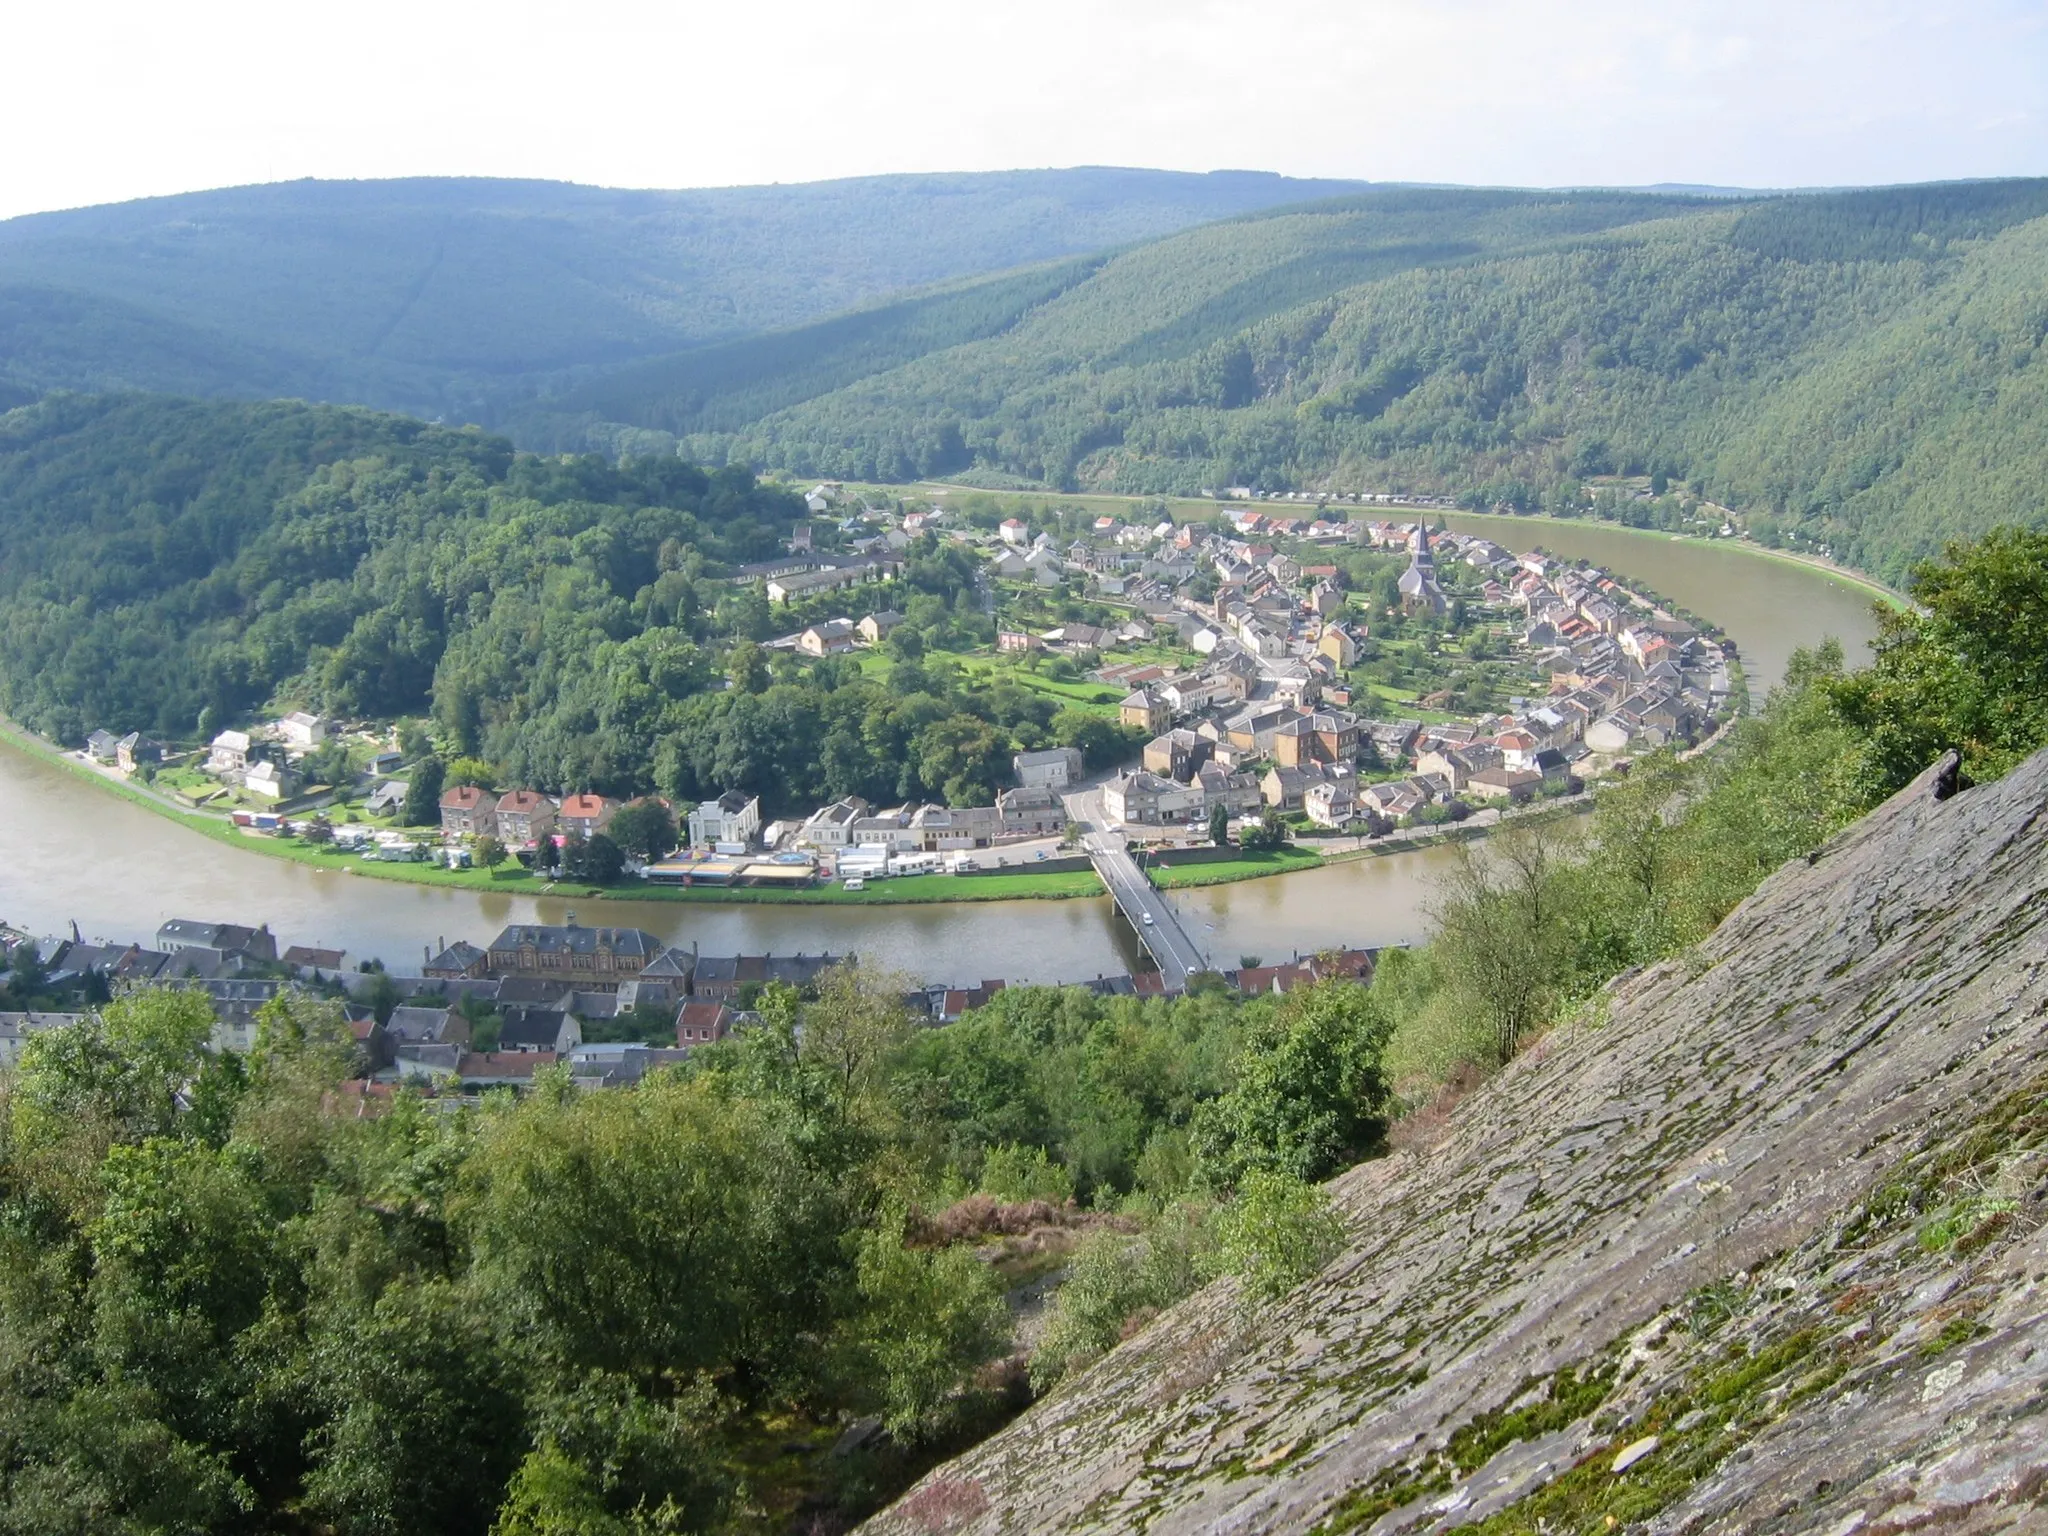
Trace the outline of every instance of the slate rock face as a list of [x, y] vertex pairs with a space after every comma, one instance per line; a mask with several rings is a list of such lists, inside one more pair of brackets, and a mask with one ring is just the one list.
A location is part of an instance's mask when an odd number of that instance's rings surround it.
[[[1330, 1187], [1355, 1241], [1324, 1273], [1273, 1307], [1251, 1312], [1228, 1280], [1191, 1298], [870, 1522], [876, 1532], [1238, 1532], [1601, 1529], [1847, 1533], [2048, 1529], [2048, 995], [2048, 753], [1994, 784], [1955, 792], [1953, 763], [1939, 766], [1813, 857], [1780, 870], [1695, 953], [1624, 979], [1460, 1106], [1435, 1146], [1355, 1168]], [[1654, 1435], [1658, 1447], [1615, 1473], [1619, 1453]]]

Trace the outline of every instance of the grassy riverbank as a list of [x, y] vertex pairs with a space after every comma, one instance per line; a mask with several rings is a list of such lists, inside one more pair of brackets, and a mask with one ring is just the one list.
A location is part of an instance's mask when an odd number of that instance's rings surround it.
[[1321, 866], [1325, 859], [1318, 853], [1296, 845], [1269, 851], [1241, 852], [1236, 858], [1207, 863], [1176, 866], [1150, 865], [1149, 872], [1156, 886], [1168, 890], [1204, 887], [1266, 877]]

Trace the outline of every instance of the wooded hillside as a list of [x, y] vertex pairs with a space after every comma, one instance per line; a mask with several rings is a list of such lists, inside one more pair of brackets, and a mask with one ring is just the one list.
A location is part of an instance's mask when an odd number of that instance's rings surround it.
[[[1390, 191], [1206, 226], [1120, 253], [987, 335], [980, 327], [1018, 293], [986, 289], [979, 320], [918, 342], [906, 311], [891, 344], [923, 354], [842, 384], [840, 342], [820, 330], [777, 338], [777, 354], [679, 360], [570, 398], [598, 419], [681, 432], [691, 454], [849, 477], [896, 479], [990, 469], [1059, 487], [1161, 492], [1230, 484], [1446, 491], [1559, 509], [1588, 475], [1660, 471], [1891, 577], [1950, 537], [2042, 515], [2048, 417], [2037, 361], [2048, 321], [2048, 182], [2001, 182], [1749, 202], [1631, 195]], [[790, 399], [741, 428], [733, 415]]]

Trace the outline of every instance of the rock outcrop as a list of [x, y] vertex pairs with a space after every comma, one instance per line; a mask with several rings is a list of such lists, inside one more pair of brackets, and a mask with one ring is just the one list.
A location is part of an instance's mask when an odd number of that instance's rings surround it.
[[1695, 953], [1623, 980], [1460, 1106], [1435, 1146], [1357, 1167], [1331, 1187], [1355, 1237], [1344, 1256], [1278, 1305], [1253, 1312], [1227, 1281], [1190, 1298], [987, 1442], [937, 1470], [870, 1526], [880, 1532], [1234, 1532], [1487, 1530], [1880, 1533], [2048, 1528], [2048, 900], [2048, 753], [1995, 784], [1956, 792], [1952, 763], [1929, 774], [1813, 857], [1781, 869]]

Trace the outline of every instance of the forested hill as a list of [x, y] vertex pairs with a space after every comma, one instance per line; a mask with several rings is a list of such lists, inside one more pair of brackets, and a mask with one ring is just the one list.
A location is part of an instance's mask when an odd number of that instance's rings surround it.
[[[1059, 743], [1104, 763], [1136, 748], [1120, 726], [1012, 682], [918, 661], [922, 643], [993, 645], [969, 553], [926, 536], [910, 545], [890, 579], [770, 610], [760, 585], [728, 582], [732, 566], [773, 556], [803, 507], [738, 467], [708, 473], [671, 455], [626, 461], [518, 455], [503, 439], [355, 408], [58, 395], [0, 417], [0, 712], [73, 745], [93, 729], [146, 730], [183, 745], [290, 700], [351, 717], [433, 716], [446, 750], [487, 758], [512, 782], [558, 791], [663, 792], [688, 800], [742, 788], [779, 810], [843, 797], [988, 804], [1015, 751]], [[749, 643], [842, 613], [851, 601], [905, 615], [892, 669], [870, 678], [855, 658], [804, 659]]]
[[1294, 180], [1252, 171], [1205, 174], [1083, 168], [982, 174], [893, 176], [797, 185], [682, 191], [619, 191], [548, 182], [460, 179], [295, 183], [226, 189], [0, 221], [0, 409], [19, 388], [151, 389], [248, 397], [293, 394], [490, 423], [499, 404], [576, 370], [806, 321], [901, 290], [1145, 239], [1232, 214], [1354, 191], [1363, 183]]
[[590, 383], [522, 419], [529, 440], [604, 441], [624, 428], [678, 433], [690, 455], [853, 478], [901, 479], [995, 470], [1054, 487], [1152, 492], [1249, 483], [1281, 488], [1427, 489], [1557, 508], [1590, 474], [1659, 471], [1886, 576], [1953, 536], [2044, 517], [2048, 482], [2048, 181], [2006, 181], [1745, 201], [1687, 196], [1392, 190], [1213, 223], [1080, 265], [1005, 275], [766, 338], [635, 365]]

